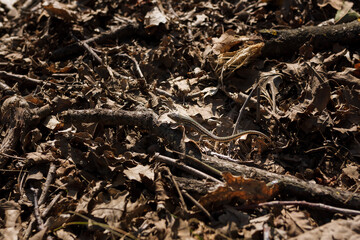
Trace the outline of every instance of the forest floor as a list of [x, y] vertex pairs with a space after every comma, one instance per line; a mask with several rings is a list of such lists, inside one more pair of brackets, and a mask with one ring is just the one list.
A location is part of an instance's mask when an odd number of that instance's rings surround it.
[[116, 1], [112, 0], [46, 1], [27, 0], [11, 1], [1, 0], [0, 7], [0, 130], [0, 239], [275, 239], [360, 239], [360, 57], [359, 46], [360, 24], [360, 3], [338, 0], [278, 0], [178, 1], [144, 0]]

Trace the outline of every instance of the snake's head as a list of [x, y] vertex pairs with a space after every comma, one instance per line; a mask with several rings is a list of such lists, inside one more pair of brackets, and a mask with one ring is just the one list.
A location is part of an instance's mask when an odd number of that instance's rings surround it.
[[179, 121], [181, 118], [179, 114], [174, 112], [172, 112], [167, 115], [167, 116], [173, 120], [177, 122], [179, 122]]

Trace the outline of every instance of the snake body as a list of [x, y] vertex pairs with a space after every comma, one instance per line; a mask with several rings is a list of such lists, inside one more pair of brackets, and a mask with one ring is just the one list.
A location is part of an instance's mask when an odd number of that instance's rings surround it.
[[220, 142], [229, 142], [233, 140], [235, 140], [245, 135], [250, 134], [255, 134], [263, 137], [269, 141], [271, 141], [271, 140], [268, 136], [261, 132], [254, 130], [248, 130], [229, 136], [225, 136], [223, 137], [217, 136], [212, 133], [200, 124], [188, 116], [183, 115], [176, 113], [169, 113], [168, 116], [179, 124], [185, 125], [190, 127], [202, 134], [205, 138]]

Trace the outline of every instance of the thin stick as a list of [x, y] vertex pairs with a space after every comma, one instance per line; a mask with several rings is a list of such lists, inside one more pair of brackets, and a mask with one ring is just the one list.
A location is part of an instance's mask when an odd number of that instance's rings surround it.
[[55, 204], [56, 203], [57, 203], [59, 199], [62, 195], [62, 192], [61, 192], [57, 194], [48, 205], [41, 214], [41, 217], [46, 217]]
[[94, 51], [87, 43], [86, 41], [82, 41], [77, 38], [76, 36], [71, 33], [71, 36], [77, 41], [80, 46], [81, 46], [86, 50], [92, 55], [94, 59], [102, 65], [103, 65], [103, 61], [102, 60]]
[[20, 160], [27, 160], [27, 158], [10, 155], [2, 152], [0, 152], [0, 155], [2, 155], [6, 157], [12, 158]]
[[34, 217], [32, 216], [33, 219], [32, 219], [28, 225], [27, 230], [26, 228], [25, 232], [23, 236], [23, 239], [29, 239], [31, 233], [33, 228], [35, 227], [35, 223], [36, 221]]
[[200, 167], [207, 170], [208, 171], [213, 174], [217, 176], [222, 177], [222, 173], [218, 170], [206, 164], [198, 159], [194, 157], [174, 150], [171, 151], [175, 153], [176, 153], [182, 156], [182, 159], [189, 162], [191, 161], [191, 163]]
[[154, 90], [158, 93], [165, 96], [169, 97], [173, 99], [176, 99], [172, 94], [165, 91], [159, 88], [155, 88]]
[[54, 163], [52, 162], [51, 162], [47, 176], [47, 178], [45, 184], [44, 183], [44, 188], [40, 196], [38, 204], [41, 205], [44, 203], [46, 197], [51, 184], [53, 179], [55, 175], [56, 167]]
[[202, 211], [203, 211], [208, 218], [212, 221], [216, 221], [214, 219], [206, 209], [195, 199], [189, 194], [188, 194], [186, 190], [182, 190], [182, 193], [191, 201]]
[[15, 81], [22, 83], [26, 83], [34, 85], [41, 85], [52, 86], [56, 85], [60, 86], [60, 84], [59, 84], [48, 82], [41, 80], [28, 77], [24, 75], [9, 73], [5, 71], [0, 71], [0, 78]]
[[164, 167], [165, 170], [169, 175], [177, 191], [181, 202], [186, 213], [188, 213], [188, 210], [185, 202], [181, 191], [176, 180], [175, 179], [170, 170], [168, 167]]
[[154, 157], [159, 161], [170, 165], [175, 166], [182, 170], [187, 172], [193, 175], [204, 179], [208, 179], [213, 181], [215, 182], [222, 183], [221, 181], [209, 175], [191, 167], [187, 166], [184, 164], [175, 159], [160, 155], [159, 153], [155, 153]]
[[312, 66], [307, 63], [308, 62], [304, 60], [304, 63], [312, 72], [318, 79], [321, 83], [324, 83], [325, 81], [323, 77], [318, 73], [319, 72], [315, 70]]
[[[247, 98], [243, 104], [239, 112], [239, 114], [236, 121], [235, 126], [233, 130], [232, 135], [234, 135], [237, 131], [239, 127], [241, 119], [243, 115], [245, 108], [247, 105], [253, 94], [255, 90], [256, 89], [257, 89], [260, 82], [259, 80], [254, 86]], [[233, 142], [231, 142], [228, 149], [228, 154], [229, 156], [233, 148]], [[259, 100], [258, 101], [259, 103]]]
[[10, 95], [14, 95], [15, 93], [15, 91], [9, 86], [5, 83], [4, 82], [0, 81], [0, 89], [4, 91], [6, 93], [4, 94]]
[[260, 94], [261, 90], [260, 87], [257, 87], [257, 97], [256, 112], [256, 122], [260, 122]]
[[[46, 217], [55, 204], [59, 199], [61, 197], [62, 193], [59, 193], [59, 194], [55, 196], [48, 206], [46, 208], [41, 215], [42, 218]], [[35, 223], [36, 221], [34, 217], [32, 215], [32, 218], [28, 225], [27, 230], [26, 228], [25, 232], [23, 236], [23, 239], [29, 239], [31, 233], [33, 228], [35, 227]]]
[[258, 81], [254, 86], [244, 103], [239, 112], [239, 114], [235, 124], [235, 127], [234, 127], [232, 135], [234, 135], [239, 127], [241, 118], [242, 118], [245, 108], [247, 105], [254, 92], [257, 88], [258, 86], [260, 81]]
[[263, 226], [263, 239], [265, 240], [269, 240], [271, 239], [270, 235], [271, 237], [271, 228], [267, 222], [265, 222]]
[[122, 54], [118, 53], [117, 56], [127, 57], [128, 58], [134, 62], [135, 66], [136, 69], [140, 77], [140, 78], [144, 78], [144, 76], [137, 61], [134, 57], [130, 56], [127, 54]]
[[37, 194], [38, 196], [38, 189], [31, 187], [30, 189], [32, 190], [34, 194], [33, 193], [34, 213], [35, 217], [38, 224], [38, 226], [39, 230], [43, 230], [45, 228], [44, 223], [41, 217], [39, 208]]
[[329, 211], [331, 212], [335, 212], [350, 215], [360, 215], [360, 211], [356, 210], [341, 208], [328, 205], [320, 203], [313, 203], [305, 201], [273, 201], [269, 202], [266, 202], [247, 206], [243, 207], [246, 209], [248, 208], [252, 209], [254, 208], [268, 206], [268, 207], [273, 206], [285, 206], [287, 205], [302, 206]]

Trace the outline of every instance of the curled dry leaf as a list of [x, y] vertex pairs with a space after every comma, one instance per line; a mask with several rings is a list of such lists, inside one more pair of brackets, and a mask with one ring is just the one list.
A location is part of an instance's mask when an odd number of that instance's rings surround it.
[[61, 3], [57, 1], [56, 1], [52, 3], [44, 3], [43, 7], [49, 14], [64, 20], [67, 21], [76, 21], [77, 19], [77, 13], [69, 9], [69, 5]]
[[340, 10], [342, 6], [344, 1], [342, 0], [318, 0], [317, 3], [318, 6], [323, 7], [324, 7], [329, 4], [335, 9], [338, 10]]
[[218, 71], [224, 72], [225, 71], [230, 71], [230, 74], [231, 73], [243, 66], [249, 63], [251, 60], [260, 55], [261, 51], [261, 50], [264, 46], [264, 43], [260, 42], [262, 43], [258, 43], [245, 46], [238, 50], [233, 52], [227, 52], [219, 55], [218, 58], [217, 62], [219, 65]]
[[153, 9], [146, 14], [144, 22], [145, 24], [145, 28], [149, 28], [151, 27], [158, 26], [162, 23], [165, 24], [167, 23], [167, 19], [165, 15], [160, 11], [158, 7], [154, 7]]
[[237, 177], [228, 172], [224, 172], [223, 176], [225, 180], [225, 186], [220, 186], [214, 191], [209, 193], [201, 198], [199, 202], [205, 207], [209, 208], [217, 206], [221, 206], [236, 201], [249, 204], [254, 203], [259, 203], [267, 200], [274, 196], [278, 191], [279, 189], [277, 184], [275, 184], [270, 187], [268, 187], [266, 183], [262, 181], [258, 181], [253, 179], [246, 179], [240, 176]]

